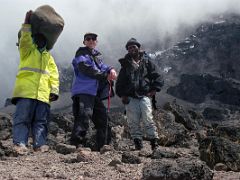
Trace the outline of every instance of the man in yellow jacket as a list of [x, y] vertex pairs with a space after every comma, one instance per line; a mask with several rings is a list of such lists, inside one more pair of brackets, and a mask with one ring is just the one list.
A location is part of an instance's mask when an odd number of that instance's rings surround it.
[[21, 36], [19, 42], [20, 61], [13, 94], [12, 103], [16, 105], [16, 111], [13, 120], [13, 137], [14, 149], [19, 154], [25, 154], [29, 152], [27, 146], [29, 133], [31, 128], [33, 143], [34, 150], [39, 150], [43, 152], [48, 150], [48, 146], [46, 145], [47, 133], [47, 127], [50, 111], [50, 102], [58, 99], [59, 87], [59, 77], [58, 70], [53, 58], [46, 48], [47, 40], [42, 34], [36, 34], [32, 35], [29, 21], [32, 11], [28, 11], [26, 14], [25, 20], [21, 30]]

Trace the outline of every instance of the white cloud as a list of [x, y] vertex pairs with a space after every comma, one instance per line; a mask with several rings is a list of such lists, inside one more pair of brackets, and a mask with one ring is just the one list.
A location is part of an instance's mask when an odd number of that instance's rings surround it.
[[111, 64], [116, 64], [117, 58], [123, 56], [125, 52], [124, 45], [129, 38], [134, 37], [147, 46], [146, 43], [157, 41], [162, 38], [167, 34], [174, 34], [181, 30], [179, 25], [183, 23], [186, 25], [191, 26], [203, 20], [206, 20], [211, 14], [218, 13], [223, 13], [229, 11], [234, 12], [238, 12], [240, 5], [240, 0], [90, 0], [9, 0], [0, 0], [1, 5], [0, 10], [1, 14], [0, 19], [1, 24], [0, 35], [1, 42], [0, 45], [1, 64], [0, 69], [0, 106], [3, 104], [6, 97], [11, 97], [11, 94], [17, 70], [19, 54], [15, 45], [17, 38], [17, 33], [24, 19], [26, 11], [30, 9], [34, 10], [41, 5], [48, 4], [52, 6], [65, 20], [65, 27], [61, 35], [52, 52], [56, 59], [56, 62], [62, 62], [70, 64], [73, 57], [78, 46], [82, 45], [82, 37], [85, 32], [93, 31], [99, 34], [99, 48], [103, 53], [109, 59]]

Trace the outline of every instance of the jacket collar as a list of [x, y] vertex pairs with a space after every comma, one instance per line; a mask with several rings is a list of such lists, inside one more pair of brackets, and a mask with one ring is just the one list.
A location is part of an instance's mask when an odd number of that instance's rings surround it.
[[102, 55], [101, 54], [100, 52], [95, 49], [92, 50], [87, 47], [80, 47], [76, 52], [75, 57], [77, 57], [83, 55], [83, 56], [86, 55], [95, 56], [93, 57], [98, 56]]
[[[127, 54], [126, 54], [124, 58], [119, 59], [119, 61], [122, 67], [123, 66], [130, 66], [132, 63], [132, 58], [129, 53]], [[143, 55], [145, 52], [143, 51], [138, 52], [140, 53], [140, 59], [142, 59]]]

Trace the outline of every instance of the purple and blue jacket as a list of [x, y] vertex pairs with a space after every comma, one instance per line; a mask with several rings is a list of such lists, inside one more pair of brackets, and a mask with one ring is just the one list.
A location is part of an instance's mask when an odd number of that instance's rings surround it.
[[102, 59], [100, 57], [101, 53], [96, 50], [92, 50], [86, 47], [80, 47], [77, 51], [75, 57], [72, 62], [72, 63], [74, 70], [74, 78], [71, 91], [73, 96], [80, 94], [86, 94], [96, 96], [97, 94], [98, 89], [100, 81], [107, 81], [107, 77], [109, 72], [113, 67], [110, 66], [103, 63]]

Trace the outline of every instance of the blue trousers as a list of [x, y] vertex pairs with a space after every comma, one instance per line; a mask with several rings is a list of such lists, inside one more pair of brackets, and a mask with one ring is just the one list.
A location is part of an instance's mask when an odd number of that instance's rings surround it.
[[50, 111], [50, 105], [48, 104], [34, 99], [20, 98], [17, 102], [16, 107], [16, 111], [14, 115], [13, 122], [13, 143], [16, 144], [23, 144], [27, 145], [28, 143], [28, 139], [30, 131], [31, 129], [33, 140], [33, 146], [34, 148], [39, 147], [46, 144], [48, 130], [47, 125], [48, 127], [48, 122]]

